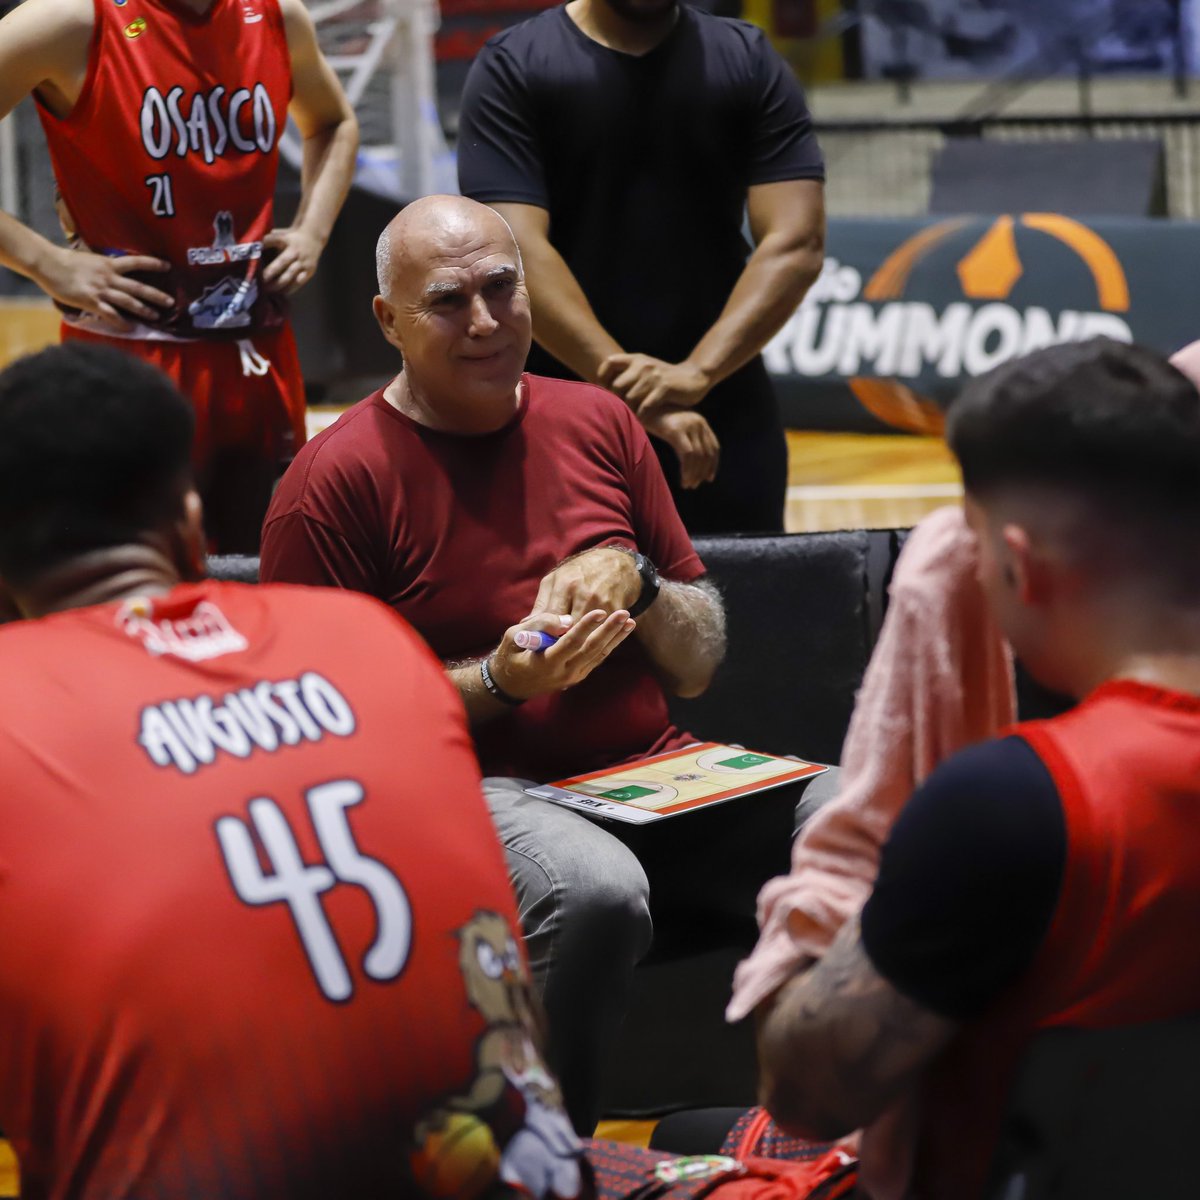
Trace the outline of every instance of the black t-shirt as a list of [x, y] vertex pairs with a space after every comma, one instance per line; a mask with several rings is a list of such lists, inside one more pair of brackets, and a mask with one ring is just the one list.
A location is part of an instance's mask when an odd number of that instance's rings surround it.
[[1032, 748], [1020, 737], [1008, 737], [970, 747], [940, 765], [917, 790], [902, 811], [883, 850], [877, 883], [862, 913], [862, 944], [877, 971], [902, 993], [940, 1015], [959, 1021], [976, 1016], [1029, 966], [1045, 936], [1057, 905], [1066, 861], [1066, 830], [1061, 800], [1050, 773]]
[[[472, 64], [463, 95], [457, 148], [461, 192], [484, 203], [517, 202], [546, 208], [550, 214], [550, 238], [574, 273], [599, 320], [623, 347], [679, 362], [719, 316], [749, 254], [741, 228], [747, 189], [752, 185], [803, 178], [824, 179], [823, 163], [801, 87], [760, 29], [681, 5], [679, 21], [666, 40], [641, 58], [604, 47], [585, 35], [559, 6], [492, 37]], [[530, 370], [562, 374], [531, 356]]]

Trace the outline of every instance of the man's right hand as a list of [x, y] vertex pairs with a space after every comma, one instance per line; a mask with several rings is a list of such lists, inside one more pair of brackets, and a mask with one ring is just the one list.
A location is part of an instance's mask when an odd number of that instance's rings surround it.
[[675, 409], [655, 412], [642, 422], [646, 431], [668, 443], [679, 457], [681, 484], [684, 489], [693, 489], [704, 483], [710, 483], [715, 479], [719, 461], [720, 445], [708, 422], [701, 414], [689, 409]]
[[[564, 690], [586, 678], [635, 629], [635, 622], [624, 609], [609, 614], [597, 609], [588, 612], [573, 623], [570, 618], [544, 613], [536, 613], [508, 629], [490, 660], [489, 669], [497, 686], [516, 699], [529, 699], [535, 696]], [[520, 630], [544, 631], [560, 639], [544, 652], [523, 651], [515, 645], [514, 636]]]
[[169, 262], [143, 255], [111, 257], [89, 251], [54, 247], [34, 279], [46, 293], [65, 306], [97, 315], [116, 330], [128, 330], [131, 317], [152, 322], [162, 315], [155, 309], [168, 309], [175, 302], [167, 293], [130, 277], [133, 272], [164, 272], [170, 269]]

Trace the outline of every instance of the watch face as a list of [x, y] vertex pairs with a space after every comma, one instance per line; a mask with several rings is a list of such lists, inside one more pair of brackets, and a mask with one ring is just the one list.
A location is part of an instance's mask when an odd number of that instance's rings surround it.
[[631, 616], [636, 616], [645, 611], [656, 599], [661, 585], [661, 579], [654, 563], [645, 554], [637, 553], [635, 557], [635, 564], [642, 583], [641, 593], [630, 610]]

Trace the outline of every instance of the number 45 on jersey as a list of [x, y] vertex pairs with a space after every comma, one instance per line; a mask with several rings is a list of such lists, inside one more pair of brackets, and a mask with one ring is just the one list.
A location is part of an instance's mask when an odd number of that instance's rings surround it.
[[249, 824], [235, 815], [218, 818], [215, 829], [229, 876], [238, 897], [248, 905], [287, 903], [321, 991], [330, 1001], [343, 1002], [353, 997], [354, 985], [345, 959], [319, 897], [340, 883], [360, 886], [369, 894], [376, 911], [376, 938], [362, 960], [363, 971], [373, 980], [384, 982], [400, 975], [411, 948], [411, 908], [404, 888], [390, 869], [359, 851], [345, 811], [365, 798], [362, 787], [353, 780], [337, 780], [317, 786], [305, 792], [310, 817], [326, 864], [305, 864], [287, 818], [274, 800], [263, 796], [249, 801], [248, 814], [273, 873], [263, 872]]

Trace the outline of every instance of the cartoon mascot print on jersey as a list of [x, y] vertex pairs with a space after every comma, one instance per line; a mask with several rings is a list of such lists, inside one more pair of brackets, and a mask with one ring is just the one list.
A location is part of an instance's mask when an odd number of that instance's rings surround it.
[[[475, 1074], [466, 1093], [450, 1097], [416, 1126], [411, 1164], [416, 1181], [428, 1194], [452, 1200], [475, 1200], [499, 1178], [511, 1186], [540, 1200], [573, 1200], [581, 1194], [580, 1146], [566, 1113], [558, 1085], [546, 1068], [533, 1037], [534, 1023], [529, 974], [507, 921], [497, 913], [479, 910], [458, 932], [460, 947], [459, 961], [469, 1003], [482, 1015], [487, 1025], [475, 1045]], [[501, 1146], [497, 1142], [497, 1132], [516, 1128]]]

